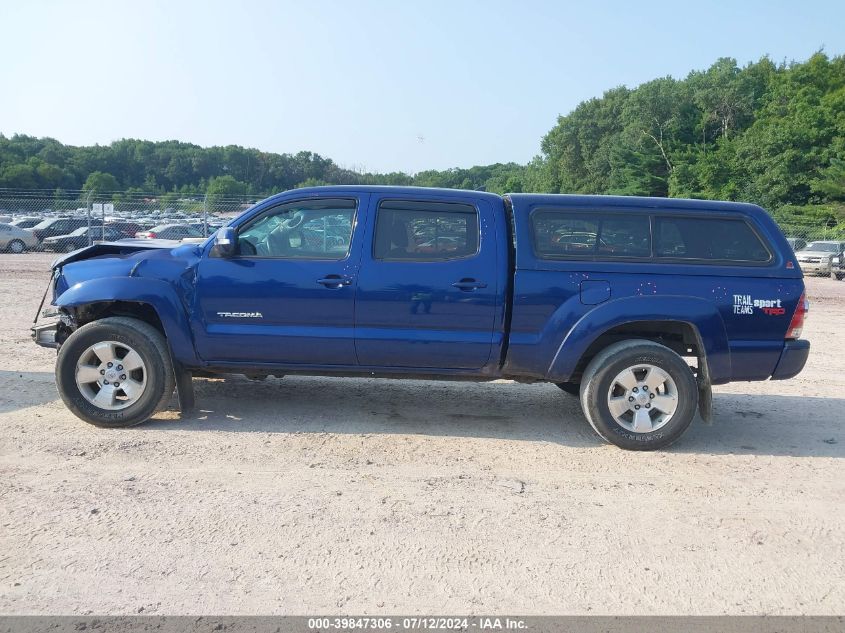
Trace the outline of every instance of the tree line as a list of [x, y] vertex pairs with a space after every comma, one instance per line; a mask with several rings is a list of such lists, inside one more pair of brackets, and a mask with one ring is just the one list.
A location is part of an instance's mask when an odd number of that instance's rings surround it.
[[562, 115], [541, 141], [541, 153], [526, 165], [512, 163], [407, 173], [362, 173], [338, 166], [333, 160], [312, 152], [276, 154], [238, 146], [204, 148], [179, 141], [154, 142], [127, 138], [104, 146], [73, 147], [52, 139], [20, 135], [0, 136], [0, 188], [146, 192], [187, 195], [262, 196], [297, 187], [321, 184], [390, 184], [475, 189], [500, 193], [525, 191], [686, 197], [751, 201], [775, 211], [808, 206], [833, 222], [845, 222], [842, 208], [845, 203], [845, 56], [830, 57], [820, 51], [802, 63], [776, 63], [767, 57], [741, 67], [732, 58], [721, 58], [705, 71], [693, 71], [685, 78], [660, 77], [631, 89], [618, 86]]

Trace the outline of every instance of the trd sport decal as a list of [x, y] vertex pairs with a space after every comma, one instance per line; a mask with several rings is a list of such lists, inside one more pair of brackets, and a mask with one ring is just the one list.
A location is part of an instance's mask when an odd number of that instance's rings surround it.
[[786, 310], [781, 304], [781, 299], [752, 299], [751, 295], [735, 295], [733, 297], [733, 313], [739, 315], [754, 315], [755, 309], [759, 309], [765, 314], [771, 316], [777, 316], [784, 315]]
[[217, 316], [224, 318], [263, 318], [262, 313], [258, 312], [216, 312]]

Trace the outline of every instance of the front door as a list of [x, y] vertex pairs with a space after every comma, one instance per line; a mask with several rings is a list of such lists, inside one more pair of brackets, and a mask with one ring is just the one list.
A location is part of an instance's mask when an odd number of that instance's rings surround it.
[[363, 250], [356, 299], [356, 348], [359, 365], [366, 366], [416, 368], [478, 369], [488, 364], [493, 346], [499, 293], [499, 267], [507, 264], [499, 260], [492, 208], [484, 201], [460, 203], [441, 201], [421, 195], [419, 200], [391, 199], [389, 194], [373, 197], [370, 207], [376, 212], [369, 230], [371, 246]]
[[214, 362], [299, 364], [308, 365], [354, 365], [354, 300], [357, 283], [357, 266], [361, 237], [355, 229], [359, 212], [367, 202], [367, 194], [285, 202], [256, 215], [237, 228], [237, 252], [232, 258], [205, 256], [198, 267], [195, 328], [198, 353], [203, 360]]

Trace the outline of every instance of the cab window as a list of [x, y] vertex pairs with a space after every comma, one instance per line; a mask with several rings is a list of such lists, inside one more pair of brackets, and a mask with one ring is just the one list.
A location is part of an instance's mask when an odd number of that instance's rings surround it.
[[356, 200], [338, 199], [324, 199], [286, 203], [274, 208], [255, 219], [240, 230], [238, 236], [238, 254], [242, 257], [263, 257], [293, 259], [323, 259], [340, 260], [348, 255], [352, 237], [356, 207]]

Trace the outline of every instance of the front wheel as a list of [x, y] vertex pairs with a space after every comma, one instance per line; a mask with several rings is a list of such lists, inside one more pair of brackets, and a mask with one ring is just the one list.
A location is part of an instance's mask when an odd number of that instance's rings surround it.
[[20, 254], [26, 251], [26, 245], [22, 240], [18, 239], [14, 239], [9, 243], [7, 247], [9, 252], [16, 254]]
[[56, 382], [61, 397], [70, 410], [82, 420], [101, 427], [126, 427], [144, 422], [166, 404], [174, 389], [174, 373], [166, 342], [161, 333], [149, 324], [135, 319], [122, 317], [110, 317], [81, 326], [62, 345], [59, 351], [56, 368]]
[[835, 273], [835, 277], [837, 281], [842, 281], [845, 277], [845, 273]]
[[646, 340], [630, 340], [611, 345], [596, 356], [589, 364], [582, 379], [580, 397], [583, 411], [588, 421], [597, 433], [609, 442], [627, 450], [654, 450], [666, 447], [678, 439], [691, 423], [697, 407], [698, 395], [697, 381], [688, 365], [677, 353], [662, 345]]

